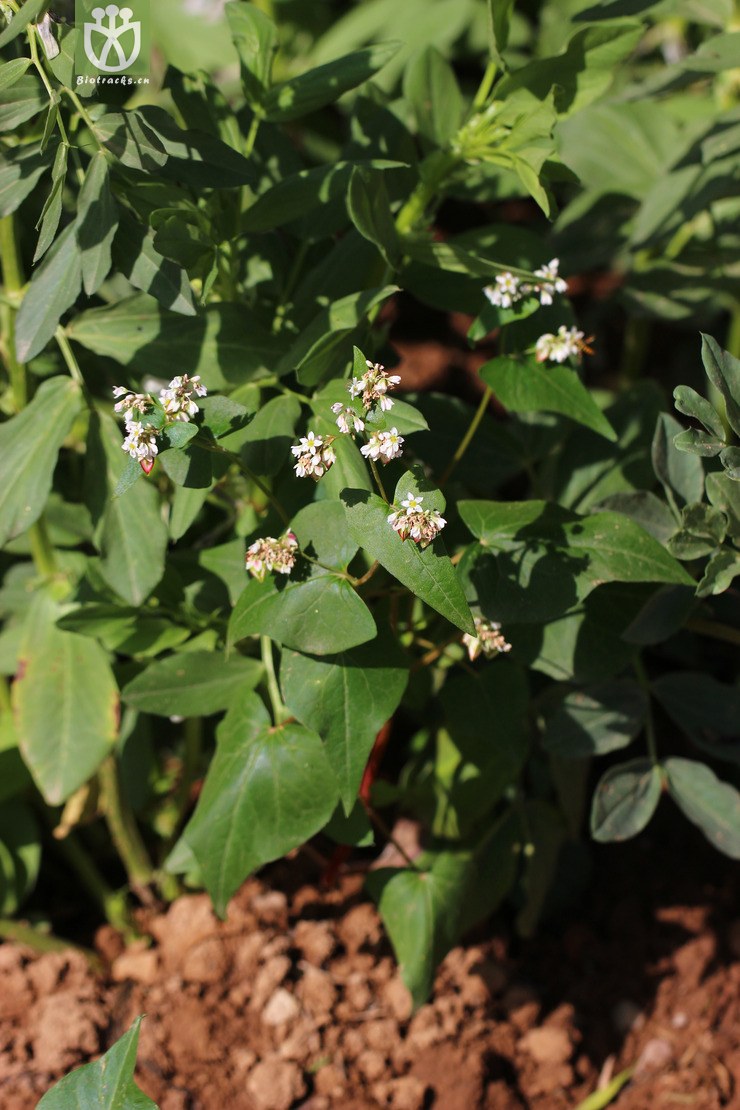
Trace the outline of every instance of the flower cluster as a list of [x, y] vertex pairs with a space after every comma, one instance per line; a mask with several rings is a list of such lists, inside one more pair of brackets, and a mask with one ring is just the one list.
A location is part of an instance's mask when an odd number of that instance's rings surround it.
[[525, 297], [534, 294], [538, 296], [542, 305], [551, 305], [555, 294], [566, 293], [567, 283], [558, 275], [559, 261], [556, 257], [545, 265], [534, 271], [534, 275], [541, 280], [534, 282], [527, 282], [507, 271], [496, 276], [492, 285], [485, 288], [484, 293], [490, 303], [497, 307], [508, 308]]
[[294, 567], [298, 548], [298, 542], [295, 534], [289, 531], [281, 538], [266, 537], [256, 541], [248, 547], [245, 558], [245, 565], [248, 572], [262, 582], [268, 572], [275, 572], [280, 574], [289, 575]]
[[123, 414], [126, 434], [122, 447], [132, 458], [139, 462], [146, 474], [150, 473], [158, 452], [155, 427], [143, 419], [154, 406], [153, 398], [148, 394], [135, 393], [122, 386], [115, 386], [112, 393], [117, 399], [113, 411]]
[[317, 436], [313, 431], [308, 431], [307, 435], [301, 438], [298, 444], [291, 447], [291, 451], [297, 461], [294, 465], [294, 469], [298, 477], [310, 476], [317, 480], [336, 462], [336, 456], [331, 445], [334, 437], [325, 437]]
[[393, 427], [390, 431], [381, 431], [372, 433], [367, 443], [360, 448], [362, 455], [374, 461], [379, 460], [385, 464], [402, 455], [402, 446], [405, 440], [399, 434], [397, 428]]
[[159, 399], [166, 414], [169, 418], [179, 422], [187, 422], [198, 413], [199, 408], [196, 402], [191, 399], [194, 392], [197, 397], [203, 397], [207, 395], [207, 388], [202, 385], [200, 375], [195, 375], [190, 379], [187, 374], [173, 378], [168, 387], [160, 392]]
[[465, 633], [461, 638], [467, 649], [470, 662], [474, 661], [481, 654], [488, 658], [494, 657], [500, 654], [508, 653], [511, 649], [511, 645], [506, 640], [501, 631], [501, 625], [497, 622], [490, 621], [482, 617], [474, 617], [476, 635]]
[[538, 362], [552, 361], [562, 363], [571, 356], [579, 356], [583, 350], [591, 353], [586, 343], [584, 333], [574, 327], [570, 328], [561, 324], [557, 334], [546, 333], [539, 337], [535, 346], [535, 354]]
[[[146, 415], [153, 410], [155, 403], [150, 394], [136, 393], [123, 386], [115, 386], [112, 391], [116, 400], [114, 411], [124, 416], [126, 435], [121, 448], [139, 463], [146, 474], [150, 473], [158, 452], [156, 438], [158, 430], [155, 425], [145, 420]], [[169, 422], [189, 422], [199, 411], [198, 405], [191, 399], [194, 392], [197, 397], [206, 396], [207, 391], [198, 374], [190, 378], [186, 374], [172, 379], [167, 388], [160, 390], [159, 402]]]
[[[353, 408], [346, 406], [341, 402], [337, 402], [330, 407], [337, 418], [336, 423], [339, 429], [342, 434], [351, 434], [363, 432], [365, 425], [364, 421], [360, 416]], [[349, 428], [351, 423], [352, 429]]]
[[422, 548], [427, 547], [445, 526], [446, 521], [435, 509], [425, 510], [421, 508], [423, 498], [410, 492], [401, 502], [402, 510], [395, 510], [387, 516], [387, 520], [404, 541], [410, 537]]
[[378, 406], [383, 411], [389, 411], [393, 405], [393, 400], [387, 396], [388, 390], [393, 388], [400, 383], [400, 376], [388, 374], [382, 365], [368, 361], [366, 363], [368, 370], [359, 378], [352, 378], [347, 388], [352, 398], [359, 398], [366, 411]]

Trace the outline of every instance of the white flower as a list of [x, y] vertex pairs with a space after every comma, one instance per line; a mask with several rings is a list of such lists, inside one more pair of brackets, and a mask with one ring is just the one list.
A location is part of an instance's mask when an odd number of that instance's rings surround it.
[[[335, 437], [327, 437], [326, 443], [319, 437], [314, 437], [311, 441], [314, 447], [313, 451], [307, 449], [303, 451], [302, 445], [294, 446], [290, 449], [297, 458], [294, 469], [298, 477], [311, 477], [317, 480], [336, 462], [336, 456], [329, 440]], [[301, 443], [308, 443], [308, 436]]]
[[316, 435], [313, 431], [309, 431], [306, 436], [301, 438], [298, 444], [291, 447], [292, 454], [297, 457], [306, 454], [314, 455], [320, 450], [323, 445], [323, 438]]
[[158, 452], [155, 430], [149, 425], [145, 425], [138, 421], [132, 420], [127, 425], [127, 435], [121, 447], [134, 459], [141, 464], [146, 473], [150, 473]]
[[352, 398], [361, 397], [363, 406], [367, 410], [377, 405], [384, 411], [389, 411], [394, 402], [387, 394], [388, 390], [394, 388], [400, 383], [400, 376], [388, 374], [382, 365], [366, 362], [368, 369], [361, 378], [353, 378], [348, 384], [347, 388]]
[[192, 399], [193, 392], [196, 396], [202, 397], [207, 395], [207, 388], [203, 386], [199, 375], [195, 375], [191, 378], [187, 375], [173, 377], [167, 388], [160, 391], [159, 400], [167, 416], [177, 422], [188, 422], [199, 412], [199, 407]]
[[401, 501], [401, 504], [406, 510], [407, 515], [419, 511], [423, 502], [423, 497], [415, 495], [409, 492], [406, 497], [406, 498]]
[[553, 361], [562, 364], [568, 357], [578, 357], [585, 348], [585, 337], [583, 332], [574, 327], [568, 328], [564, 325], [560, 325], [557, 335], [546, 333], [539, 337], [535, 345], [535, 354], [537, 362]]
[[[365, 426], [364, 422], [354, 409], [344, 406], [340, 401], [331, 406], [331, 410], [337, 416], [336, 423], [340, 430], [344, 434], [350, 434], [362, 432]], [[350, 423], [353, 427], [353, 432], [350, 431]]]
[[150, 395], [135, 393], [122, 386], [114, 386], [113, 391], [114, 398], [120, 398], [114, 406], [114, 412], [123, 413], [127, 430], [133, 422], [138, 422], [153, 406], [153, 401]]
[[263, 581], [267, 572], [273, 572], [289, 575], [294, 567], [298, 545], [297, 539], [294, 533], [290, 532], [280, 539], [268, 537], [256, 541], [248, 547], [245, 558], [245, 566], [251, 575], [259, 580]]
[[485, 287], [483, 292], [487, 298], [494, 306], [508, 308], [521, 298], [520, 279], [508, 271], [496, 276], [494, 285]]
[[395, 510], [388, 515], [387, 520], [404, 541], [410, 537], [423, 548], [429, 545], [444, 527], [447, 523], [437, 510], [425, 510], [420, 507], [424, 498], [408, 493], [406, 498], [400, 503], [406, 512]]
[[388, 431], [381, 431], [372, 433], [367, 443], [360, 448], [362, 455], [373, 460], [380, 459], [385, 465], [394, 458], [400, 457], [402, 453], [403, 438], [395, 427]]
[[481, 617], [474, 617], [476, 632], [475, 636], [466, 632], [461, 639], [467, 649], [470, 661], [474, 661], [481, 653], [489, 658], [499, 654], [508, 653], [511, 649], [511, 644], [506, 641], [500, 630], [502, 626], [497, 622], [493, 622]]
[[558, 276], [559, 259], [554, 258], [549, 263], [534, 271], [535, 276], [543, 280], [527, 288], [527, 292], [535, 292], [539, 294], [541, 305], [552, 305], [554, 293], [561, 294], [567, 292], [567, 284], [564, 279]]

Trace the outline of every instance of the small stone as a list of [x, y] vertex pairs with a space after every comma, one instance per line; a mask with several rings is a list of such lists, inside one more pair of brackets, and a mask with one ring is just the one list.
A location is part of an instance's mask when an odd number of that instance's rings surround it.
[[683, 1029], [689, 1024], [689, 1016], [684, 1011], [678, 1011], [671, 1017], [671, 1025], [676, 1029]]
[[317, 1019], [328, 1018], [336, 1001], [337, 991], [329, 974], [312, 966], [305, 968], [304, 973], [297, 986], [297, 994], [305, 1010], [311, 1014]]
[[300, 1012], [300, 1007], [294, 996], [284, 988], [279, 988], [269, 999], [262, 1013], [262, 1021], [269, 1026], [276, 1026], [288, 1023], [296, 1018]]
[[367, 1081], [372, 1082], [381, 1078], [384, 1074], [386, 1070], [386, 1061], [383, 1054], [375, 1050], [367, 1049], [358, 1056], [356, 1063], [358, 1069], [361, 1074]]
[[409, 991], [399, 976], [395, 976], [381, 987], [381, 998], [386, 1007], [397, 1021], [402, 1022], [408, 1021], [413, 1011], [413, 1001]]
[[327, 922], [317, 922], [306, 920], [301, 920], [296, 924], [293, 935], [295, 946], [301, 951], [308, 962], [316, 967], [321, 967], [332, 955], [336, 946], [336, 939], [331, 924]]
[[317, 1094], [329, 1097], [338, 1098], [344, 1094], [346, 1082], [345, 1076], [341, 1068], [334, 1064], [326, 1064], [315, 1073], [314, 1084]]
[[247, 1091], [257, 1110], [290, 1110], [291, 1104], [306, 1093], [306, 1086], [300, 1066], [291, 1061], [287, 1061], [274, 1056], [268, 1056], [255, 1066], [248, 1078], [246, 1085]]
[[276, 956], [271, 959], [259, 970], [254, 978], [250, 1002], [250, 1006], [254, 1009], [259, 1010], [263, 1009], [270, 997], [287, 976], [291, 968], [291, 960], [286, 956]]
[[111, 966], [111, 977], [116, 982], [123, 982], [129, 980], [144, 984], [151, 984], [156, 981], [159, 963], [157, 952], [152, 949], [138, 950], [132, 946], [115, 959]]
[[250, 907], [262, 923], [283, 928], [287, 925], [288, 913], [288, 901], [286, 895], [279, 891], [265, 891], [254, 896], [251, 901]]
[[669, 1064], [673, 1057], [673, 1049], [671, 1044], [663, 1038], [651, 1038], [644, 1046], [635, 1066], [635, 1078], [641, 1078], [661, 1070]]
[[368, 983], [364, 976], [357, 974], [351, 974], [345, 985], [345, 999], [355, 1012], [361, 1012], [367, 1010], [372, 1001], [373, 996]]
[[571, 1043], [567, 1033], [562, 1029], [549, 1027], [534, 1028], [519, 1039], [519, 1047], [530, 1055], [535, 1062], [541, 1065], [558, 1065], [565, 1064], [570, 1058], [572, 1051]]

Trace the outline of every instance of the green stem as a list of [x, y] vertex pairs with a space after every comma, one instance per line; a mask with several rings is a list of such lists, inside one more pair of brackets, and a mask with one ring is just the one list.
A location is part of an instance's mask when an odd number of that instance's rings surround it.
[[244, 157], [247, 158], [251, 156], [255, 144], [262, 118], [259, 114], [255, 113], [253, 117], [249, 131], [247, 135], [243, 152]]
[[53, 578], [58, 572], [54, 549], [49, 536], [44, 517], [40, 516], [36, 523], [29, 529], [28, 533], [32, 556], [36, 569], [43, 578]]
[[487, 409], [493, 393], [492, 389], [487, 386], [474, 416], [467, 430], [439, 482], [440, 487], [444, 486], [465, 454], [482, 421]]
[[386, 492], [376, 463], [374, 459], [370, 458], [369, 461], [372, 473], [381, 496], [386, 503], [386, 504], [390, 504], [390, 502]]
[[436, 151], [427, 157], [420, 167], [421, 179], [412, 193], [397, 215], [395, 223], [397, 232], [402, 236], [412, 232], [424, 221], [428, 209], [437, 199], [445, 180], [460, 162], [459, 155], [446, 151]]
[[[17, 359], [15, 343], [15, 318], [17, 310], [13, 305], [4, 303], [0, 307], [2, 326], [2, 353], [7, 369], [16, 411], [20, 411], [28, 402], [27, 384], [25, 366]], [[22, 292], [24, 281], [17, 241], [14, 215], [0, 217], [0, 259], [2, 266], [5, 293], [12, 295]]]
[[101, 798], [106, 821], [113, 841], [127, 873], [132, 888], [145, 886], [151, 882], [153, 875], [153, 869], [133, 814], [124, 796], [121, 785], [115, 756], [111, 755], [102, 764], [98, 773], [101, 789]]
[[63, 327], [60, 324], [55, 331], [55, 339], [69, 371], [73, 379], [86, 391], [86, 386], [77, 360]]
[[290, 714], [283, 702], [280, 692], [274, 665], [272, 642], [269, 636], [261, 636], [260, 641], [262, 662], [265, 668], [267, 688], [272, 708], [274, 723], [278, 727], [289, 718]]
[[96, 144], [100, 152], [107, 156], [108, 152], [105, 146], [98, 137], [94, 129], [94, 125], [92, 120], [77, 94], [74, 90], [66, 86], [61, 86], [61, 92], [67, 95], [74, 105], [78, 114], [85, 124]]
[[102, 970], [102, 964], [97, 954], [90, 950], [61, 939], [23, 922], [0, 919], [0, 936], [3, 940], [26, 946], [39, 953], [58, 952], [65, 952], [71, 949], [82, 954], [94, 970]]
[[487, 65], [483, 78], [474, 99], [471, 109], [471, 117], [478, 112], [484, 107], [491, 91], [497, 71], [497, 64], [494, 60], [490, 60]]

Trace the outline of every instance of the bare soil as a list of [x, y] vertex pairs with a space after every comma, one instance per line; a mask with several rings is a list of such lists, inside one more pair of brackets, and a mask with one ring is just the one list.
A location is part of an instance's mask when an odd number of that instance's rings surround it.
[[59, 1076], [103, 1052], [143, 1012], [137, 1081], [163, 1110], [362, 1110], [384, 1106], [399, 1110], [559, 1110], [573, 1107], [623, 1068], [636, 1065], [635, 1077], [612, 1104], [618, 1110], [740, 1108], [740, 926], [737, 869], [688, 830], [674, 843], [645, 835], [629, 846], [596, 848], [597, 879], [580, 904], [558, 920], [545, 922], [537, 938], [522, 942], [502, 921], [490, 925], [448, 955], [438, 973], [432, 1000], [414, 1013], [375, 910], [363, 897], [361, 875], [344, 873], [333, 890], [321, 890], [318, 868], [303, 855], [247, 882], [234, 899], [225, 923], [215, 918], [206, 895], [186, 896], [148, 922], [152, 938], [126, 948], [108, 926], [97, 931], [96, 944], [107, 971], [96, 975], [78, 951], [39, 955], [15, 944], [0, 945], [0, 1106], [5, 1110], [30, 1110]]

